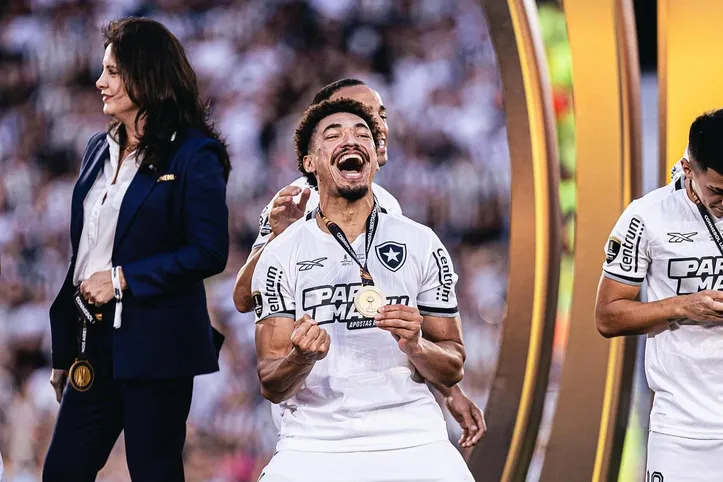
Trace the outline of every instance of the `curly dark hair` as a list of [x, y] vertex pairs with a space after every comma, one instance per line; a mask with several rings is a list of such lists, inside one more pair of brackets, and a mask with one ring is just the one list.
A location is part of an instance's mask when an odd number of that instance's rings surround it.
[[330, 99], [333, 94], [346, 87], [351, 87], [360, 85], [364, 86], [366, 85], [362, 80], [351, 78], [344, 78], [331, 83], [323, 87], [317, 92], [310, 105], [314, 105]]
[[315, 174], [305, 171], [303, 158], [309, 153], [311, 141], [317, 126], [323, 119], [331, 115], [342, 112], [354, 114], [363, 119], [370, 128], [375, 146], [381, 134], [379, 126], [370, 109], [360, 102], [347, 98], [342, 98], [334, 101], [327, 100], [310, 106], [304, 113], [296, 129], [294, 137], [294, 143], [299, 171], [307, 178], [310, 186], [317, 188], [317, 180]]
[[[171, 137], [175, 131], [180, 135], [188, 129], [195, 129], [217, 141], [221, 145], [217, 151], [224, 168], [224, 176], [227, 181], [231, 166], [226, 144], [209, 119], [209, 109], [200, 98], [196, 75], [180, 42], [167, 28], [160, 23], [146, 18], [130, 17], [112, 21], [103, 28], [104, 47], [111, 45], [120, 75], [130, 100], [140, 108], [135, 120], [136, 127], [142, 117], [146, 121], [137, 149], [142, 159], [140, 169], [147, 169], [150, 164], [162, 169], [169, 161], [175, 147]], [[112, 121], [107, 132], [115, 137], [120, 146], [125, 146], [128, 141], [124, 126], [118, 121]]]

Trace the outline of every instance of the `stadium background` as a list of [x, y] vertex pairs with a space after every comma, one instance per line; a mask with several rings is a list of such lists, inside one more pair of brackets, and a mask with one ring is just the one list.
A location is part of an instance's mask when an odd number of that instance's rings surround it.
[[[10, 481], [36, 482], [58, 409], [49, 382], [49, 330], [47, 310], [67, 268], [70, 195], [87, 138], [107, 125], [95, 85], [103, 52], [99, 26], [111, 19], [128, 15], [150, 16], [166, 24], [186, 47], [218, 126], [229, 142], [234, 167], [228, 187], [232, 248], [226, 272], [208, 281], [209, 307], [214, 322], [227, 336], [219, 373], [197, 378], [186, 446], [187, 481], [252, 482], [273, 452], [276, 437], [266, 401], [260, 396], [254, 363], [253, 316], [236, 313], [231, 300], [231, 286], [256, 234], [259, 213], [276, 191], [298, 176], [291, 139], [299, 114], [320, 86], [342, 77], [360, 77], [381, 93], [390, 114], [390, 161], [376, 179], [398, 198], [406, 215], [433, 228], [450, 250], [461, 278], [458, 287], [468, 355], [463, 389], [483, 408], [496, 362], [499, 335], [505, 307], [510, 166], [498, 71], [483, 12], [475, 0], [393, 0], [155, 1], [26, 0], [9, 2], [0, 8], [0, 256], [0, 446]], [[570, 68], [564, 18], [553, 2], [539, 7], [551, 78], [561, 163], [561, 204], [565, 230], [556, 349], [547, 416], [554, 407], [554, 380], [564, 353], [566, 324], [571, 294], [575, 199], [574, 118], [571, 99]], [[128, 481], [121, 438], [98, 481]], [[633, 438], [627, 449], [621, 480], [634, 480], [640, 472], [642, 441]], [[546, 438], [544, 422], [536, 458], [528, 480], [534, 480]], [[449, 419], [450, 438], [456, 442], [460, 428]], [[633, 417], [631, 427], [643, 424]]]

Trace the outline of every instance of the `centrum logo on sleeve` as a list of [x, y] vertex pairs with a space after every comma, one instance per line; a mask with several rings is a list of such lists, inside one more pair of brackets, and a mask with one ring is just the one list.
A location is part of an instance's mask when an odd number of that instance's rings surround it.
[[266, 281], [265, 282], [263, 295], [268, 303], [269, 313], [276, 313], [287, 310], [280, 292], [281, 292], [281, 280], [284, 272], [274, 266], [270, 266], [267, 271]]
[[622, 257], [620, 265], [620, 269], [626, 272], [632, 271], [637, 272], [638, 270], [639, 246], [644, 228], [643, 221], [636, 217], [633, 217], [630, 222], [622, 244]]

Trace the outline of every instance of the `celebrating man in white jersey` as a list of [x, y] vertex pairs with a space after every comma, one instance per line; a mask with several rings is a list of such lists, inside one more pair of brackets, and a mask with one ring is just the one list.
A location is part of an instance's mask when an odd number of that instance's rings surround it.
[[378, 166], [375, 142], [380, 133], [373, 115], [363, 104], [349, 99], [318, 103], [307, 110], [296, 131], [295, 143], [300, 169], [313, 185], [318, 184], [319, 208], [292, 225], [264, 249], [251, 281], [257, 321], [256, 336], [258, 371], [264, 396], [284, 409], [277, 452], [261, 475], [263, 482], [370, 482], [393, 481], [468, 482], [474, 481], [460, 454], [448, 441], [443, 416], [424, 380], [452, 387], [462, 379], [465, 355], [454, 288], [457, 280], [448, 253], [432, 230], [399, 215], [391, 214], [378, 204], [370, 188]]
[[[310, 187], [308, 179], [304, 175], [277, 193], [261, 214], [259, 224], [259, 233], [246, 263], [239, 271], [234, 289], [234, 303], [240, 312], [249, 312], [254, 308], [251, 293], [251, 279], [258, 260], [265, 246], [288, 227], [292, 223], [317, 207], [319, 200], [318, 192]], [[380, 129], [377, 150], [378, 163], [380, 167], [387, 163], [387, 145], [389, 136], [386, 109], [379, 94], [360, 80], [347, 78], [336, 81], [322, 88], [312, 100], [311, 106], [326, 100], [336, 100], [342, 98], [349, 98], [362, 103], [371, 110]], [[459, 385], [447, 387], [435, 383], [435, 387], [444, 397], [445, 403], [450, 413], [461, 426], [462, 434], [459, 443], [464, 448], [472, 447], [481, 439], [486, 430], [483, 413], [472, 400], [468, 398]], [[401, 214], [402, 210], [397, 200], [387, 191], [376, 183], [372, 183], [372, 191], [380, 206], [386, 209], [389, 213]], [[275, 421], [278, 421], [278, 414], [274, 406]]]
[[[645, 363], [647, 380], [654, 393], [648, 448], [648, 478], [652, 481], [676, 481], [717, 482], [723, 480], [721, 465], [723, 458], [723, 286], [723, 122], [723, 109], [697, 117], [691, 126], [687, 155], [681, 162], [684, 178], [671, 189], [669, 185], [652, 192], [629, 205], [618, 221], [607, 243], [605, 260], [596, 303], [596, 319], [598, 330], [606, 337], [647, 334]], [[635, 301], [643, 281], [647, 282], [647, 302]]]

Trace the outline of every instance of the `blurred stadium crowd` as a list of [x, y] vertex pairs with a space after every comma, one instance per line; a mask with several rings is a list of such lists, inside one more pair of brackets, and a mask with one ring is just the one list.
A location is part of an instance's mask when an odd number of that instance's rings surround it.
[[[197, 378], [187, 441], [187, 481], [252, 482], [272, 453], [276, 438], [267, 403], [259, 393], [253, 342], [253, 316], [236, 313], [230, 293], [236, 272], [243, 263], [258, 229], [258, 215], [276, 191], [298, 176], [291, 135], [300, 114], [318, 88], [342, 77], [360, 78], [380, 92], [389, 112], [390, 161], [376, 179], [398, 198], [406, 215], [433, 228], [452, 253], [460, 279], [458, 289], [468, 355], [464, 388], [481, 407], [485, 404], [490, 377], [494, 373], [500, 327], [505, 308], [510, 167], [498, 71], [482, 10], [475, 0], [225, 0], [106, 0], [11, 0], [0, 5], [0, 303], [0, 450], [5, 458], [10, 481], [37, 482], [58, 407], [50, 384], [48, 307], [67, 269], [70, 198], [82, 153], [91, 134], [106, 128], [100, 96], [95, 87], [103, 52], [99, 26], [111, 19], [131, 15], [149, 16], [163, 22], [185, 45], [219, 128], [230, 144], [233, 168], [228, 188], [232, 249], [226, 272], [207, 282], [212, 320], [227, 336], [220, 373]], [[121, 440], [99, 480], [104, 482], [128, 480]], [[459, 428], [452, 420], [449, 434], [456, 442]]]

